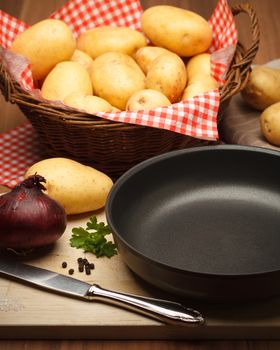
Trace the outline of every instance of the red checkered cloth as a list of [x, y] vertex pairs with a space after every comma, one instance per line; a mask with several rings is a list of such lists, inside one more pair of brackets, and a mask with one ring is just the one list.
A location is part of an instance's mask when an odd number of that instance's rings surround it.
[[7, 132], [0, 135], [0, 184], [10, 187], [15, 186], [18, 182], [23, 180], [24, 175], [27, 169], [33, 164], [41, 159], [42, 159], [40, 146], [38, 138], [32, 126], [29, 122], [27, 122]]
[[213, 38], [211, 46], [209, 50], [211, 54], [211, 66], [212, 74], [216, 80], [223, 84], [227, 72], [233, 56], [235, 51], [236, 44], [238, 39], [238, 35], [235, 22], [231, 11], [227, 4], [227, 0], [220, 0], [217, 5], [213, 14], [208, 22], [212, 30], [213, 34]]
[[63, 20], [70, 28], [75, 36], [78, 37], [83, 32], [96, 26], [108, 25], [123, 26], [135, 29], [140, 30], [140, 26], [142, 10], [140, 2], [133, 0], [71, 0], [65, 4], [65, 5], [50, 16], [52, 18]]
[[[217, 89], [204, 94], [164, 108], [138, 113], [125, 112], [105, 113], [97, 113], [97, 115], [109, 120], [155, 127], [174, 131], [186, 135], [202, 139], [215, 140], [219, 137], [217, 127], [217, 117], [219, 106], [219, 91]], [[71, 0], [49, 17], [59, 19], [67, 23], [76, 37], [91, 27], [103, 25], [126, 26], [136, 29], [140, 29], [142, 10], [140, 1], [134, 0]], [[237, 37], [234, 18], [229, 8], [226, 0], [220, 0], [209, 21], [213, 31], [213, 41], [210, 49], [212, 74], [218, 81], [222, 83], [234, 53]], [[2, 50], [2, 56], [9, 66], [10, 70], [16, 79], [20, 81], [22, 87], [32, 92], [34, 91], [30, 71], [28, 67], [28, 61], [21, 71], [11, 66], [11, 58], [7, 55], [16, 55], [7, 50], [19, 32], [27, 28], [25, 24], [0, 11], [0, 24], [3, 29], [0, 35], [0, 43], [6, 50]]]

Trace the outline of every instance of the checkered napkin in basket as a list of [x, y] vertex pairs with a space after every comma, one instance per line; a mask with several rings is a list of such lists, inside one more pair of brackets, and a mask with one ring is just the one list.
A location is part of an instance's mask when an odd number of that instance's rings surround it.
[[[217, 89], [213, 91], [167, 107], [159, 108], [146, 112], [133, 112], [95, 113], [100, 117], [109, 119], [113, 121], [137, 124], [147, 126], [161, 128], [202, 139], [214, 140], [218, 138], [217, 123], [217, 115], [219, 107], [219, 94]], [[76, 37], [89, 28], [102, 25], [127, 26], [139, 30], [142, 11], [140, 2], [136, 0], [70, 0], [61, 8], [51, 15], [51, 18], [61, 19], [67, 23]], [[215, 78], [222, 83], [234, 53], [237, 36], [234, 18], [229, 8], [226, 0], [219, 0], [215, 10], [209, 21], [213, 31], [213, 42], [210, 49], [212, 56], [212, 73]], [[1, 18], [0, 23], [2, 30], [0, 37], [0, 43], [4, 49], [8, 49], [16, 35], [25, 29], [28, 25], [0, 11]], [[26, 61], [20, 70], [16, 67], [10, 53], [4, 51], [3, 56], [8, 62], [10, 71], [20, 82], [23, 88], [30, 90], [34, 89], [31, 72]]]
[[[134, 112], [96, 113], [100, 117], [115, 121], [160, 128], [169, 130], [200, 139], [216, 140], [218, 138], [217, 117], [219, 106], [219, 93], [217, 89], [170, 106], [143, 112]], [[84, 31], [95, 26], [106, 25], [125, 26], [139, 30], [142, 10], [139, 0], [70, 0], [49, 17], [64, 20], [69, 26], [76, 38]], [[10, 186], [21, 180], [25, 169], [31, 164], [38, 160], [37, 143], [33, 128], [27, 122], [25, 124], [0, 137], [0, 183], [10, 185]], [[234, 18], [226, 0], [219, 0], [209, 22], [213, 32], [213, 39], [210, 49], [212, 75], [222, 84], [234, 53], [237, 40], [237, 33]], [[34, 88], [32, 76], [27, 60], [9, 51], [10, 45], [17, 35], [27, 29], [28, 25], [0, 10], [0, 55], [6, 64], [10, 72], [23, 88], [38, 97], [41, 93]], [[15, 143], [25, 133], [27, 142], [30, 146], [33, 142], [36, 147], [31, 148], [24, 156], [20, 146], [15, 154]]]

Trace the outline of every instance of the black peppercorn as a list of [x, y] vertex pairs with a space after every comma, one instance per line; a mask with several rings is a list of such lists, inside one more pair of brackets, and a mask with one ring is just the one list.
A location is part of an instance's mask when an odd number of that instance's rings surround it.
[[63, 262], [62, 263], [62, 268], [66, 268], [67, 266], [67, 262], [65, 261]]
[[68, 273], [70, 274], [68, 275], [73, 275], [74, 273], [74, 269], [69, 269]]

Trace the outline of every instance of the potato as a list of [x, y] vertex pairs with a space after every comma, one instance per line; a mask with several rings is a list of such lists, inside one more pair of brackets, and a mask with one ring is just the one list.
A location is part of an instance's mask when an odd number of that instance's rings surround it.
[[211, 55], [207, 53], [203, 53], [197, 55], [190, 58], [186, 65], [186, 68], [188, 83], [184, 91], [182, 97], [182, 101], [187, 99], [198, 95], [203, 94], [219, 87], [218, 83], [211, 75]]
[[113, 106], [112, 107], [111, 113], [112, 112], [121, 112], [121, 110]]
[[280, 146], [280, 102], [271, 105], [265, 109], [262, 113], [260, 117], [260, 123], [261, 131], [268, 142], [274, 145], [279, 146]]
[[171, 53], [162, 54], [153, 61], [147, 74], [146, 81], [146, 88], [156, 90], [161, 92], [172, 102], [170, 103], [178, 102], [186, 85], [187, 79], [186, 75], [186, 71], [184, 63], [178, 55]]
[[245, 87], [241, 92], [241, 94], [245, 101], [252, 107], [256, 109], [261, 111], [273, 104], [280, 101], [280, 69], [271, 68], [259, 65], [254, 67], [250, 75], [249, 79]]
[[99, 56], [94, 60], [91, 72], [91, 78], [93, 87], [95, 94], [109, 102], [113, 106], [121, 110], [125, 110], [126, 104], [131, 95], [135, 92], [145, 88], [145, 76], [141, 69], [133, 59], [133, 58], [126, 54], [118, 52], [110, 52]]
[[108, 194], [113, 184], [112, 180], [105, 174], [93, 168], [67, 158], [50, 158], [38, 162], [31, 166], [25, 174], [25, 178], [36, 173], [42, 176], [46, 179], [46, 193], [52, 198], [56, 200], [64, 207], [67, 214], [77, 214], [90, 211], [93, 211], [104, 207]]
[[182, 97], [182, 101], [195, 96], [208, 92], [214, 89], [218, 88], [219, 84], [218, 83], [212, 76], [208, 75], [202, 76], [201, 74], [201, 79], [188, 84], [183, 93]]
[[86, 69], [76, 62], [69, 61], [65, 61], [60, 63], [55, 66], [45, 79], [41, 89], [42, 96], [48, 100], [59, 100], [63, 101], [67, 95], [77, 92], [81, 93], [85, 95], [90, 95], [93, 93], [91, 81], [90, 76]]
[[177, 7], [165, 5], [158, 5], [149, 8], [143, 12], [141, 23], [142, 29], [146, 35], [155, 46], [163, 47], [181, 56], [187, 57], [196, 55], [203, 52], [207, 51], [212, 41], [212, 31], [207, 21], [202, 17], [194, 12], [182, 9]]
[[88, 30], [81, 34], [77, 41], [77, 48], [83, 51], [93, 58], [93, 59], [107, 52], [112, 52], [112, 51], [124, 53], [128, 55], [133, 55], [137, 50], [139, 48], [147, 45], [147, 41], [143, 34], [142, 34], [136, 30], [126, 27], [101, 26]]
[[150, 89], [145, 89], [137, 92], [132, 95], [129, 99], [126, 106], [126, 110], [129, 111], [149, 110], [154, 108], [167, 106], [171, 104], [171, 103], [165, 95], [158, 91]]
[[64, 103], [69, 106], [77, 109], [82, 110], [90, 114], [93, 114], [97, 112], [111, 112], [113, 108], [108, 102], [101, 98], [96, 96], [88, 95], [84, 95], [80, 93], [73, 93], [69, 95], [64, 99]]
[[155, 59], [161, 54], [170, 52], [170, 51], [161, 47], [151, 46], [147, 46], [141, 48], [137, 50], [134, 56], [134, 58], [145, 74], [147, 74], [147, 73], [152, 62]]
[[80, 64], [85, 68], [86, 68], [89, 73], [91, 69], [93, 61], [91, 57], [84, 52], [80, 50], [76, 49], [73, 54], [70, 60], [74, 62], [76, 62]]
[[186, 68], [188, 83], [190, 83], [197, 80], [200, 80], [202, 75], [203, 76], [207, 75], [210, 76], [211, 74], [211, 55], [207, 53], [203, 53], [197, 55], [190, 58], [186, 65]]
[[11, 51], [26, 57], [30, 63], [30, 65], [34, 80], [40, 80], [44, 79], [54, 66], [58, 63], [70, 59], [74, 52], [76, 45], [75, 40], [70, 29], [63, 21], [55, 19], [45, 19], [33, 25], [16, 37], [11, 46]]

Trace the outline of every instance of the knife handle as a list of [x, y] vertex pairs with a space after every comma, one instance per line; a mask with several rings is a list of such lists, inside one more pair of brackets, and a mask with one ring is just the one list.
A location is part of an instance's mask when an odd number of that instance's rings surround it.
[[152, 298], [117, 292], [102, 288], [98, 284], [93, 284], [89, 289], [86, 295], [87, 299], [94, 299], [97, 297], [122, 305], [145, 314], [152, 317], [159, 319], [162, 321], [170, 323], [184, 323], [196, 325], [202, 324], [204, 321], [204, 319], [200, 312], [190, 308], [188, 308], [179, 303], [174, 302], [165, 300]]

